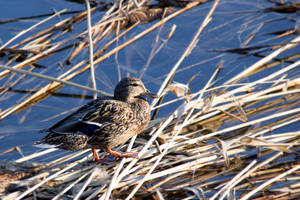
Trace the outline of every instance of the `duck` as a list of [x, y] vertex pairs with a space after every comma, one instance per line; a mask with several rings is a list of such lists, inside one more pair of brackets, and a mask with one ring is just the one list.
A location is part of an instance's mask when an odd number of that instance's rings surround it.
[[125, 153], [114, 151], [113, 148], [118, 146], [144, 130], [147, 126], [150, 120], [150, 106], [147, 100], [149, 98], [157, 98], [156, 94], [149, 92], [139, 78], [129, 77], [124, 78], [116, 85], [113, 97], [106, 96], [98, 98], [89, 102], [81, 107], [77, 110], [48, 128], [44, 130], [47, 134], [41, 141], [35, 142], [34, 146], [42, 147], [64, 149], [64, 150], [75, 151], [85, 149], [92, 149], [94, 162], [95, 161], [103, 163], [103, 159], [100, 159], [96, 149], [104, 150], [108, 153], [116, 157], [137, 158], [137, 153], [133, 152], [129, 152]]

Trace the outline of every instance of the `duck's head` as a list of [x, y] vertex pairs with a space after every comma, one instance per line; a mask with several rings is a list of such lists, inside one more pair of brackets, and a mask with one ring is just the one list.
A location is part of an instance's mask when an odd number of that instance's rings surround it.
[[138, 98], [142, 98], [146, 97], [151, 98], [156, 98], [157, 96], [146, 89], [142, 81], [139, 79], [138, 78], [126, 77], [127, 78], [123, 78], [117, 85], [114, 92], [114, 98], [118, 100], [129, 102], [135, 101]]

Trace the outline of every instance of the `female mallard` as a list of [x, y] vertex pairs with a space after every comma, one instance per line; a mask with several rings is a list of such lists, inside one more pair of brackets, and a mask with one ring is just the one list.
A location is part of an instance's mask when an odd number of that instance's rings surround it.
[[92, 148], [94, 160], [99, 162], [101, 161], [95, 149], [104, 149], [113, 156], [120, 157], [130, 157], [137, 158], [135, 153], [120, 153], [112, 150], [112, 148], [117, 146], [126, 141], [146, 128], [150, 119], [150, 107], [145, 97], [149, 97], [154, 98], [156, 95], [148, 91], [140, 79], [136, 78], [124, 78], [116, 86], [113, 97], [109, 97], [99, 98], [90, 102], [57, 123], [48, 129], [44, 130], [49, 133], [39, 142], [34, 143], [41, 146], [45, 145], [57, 148], [73, 151], [89, 148]]

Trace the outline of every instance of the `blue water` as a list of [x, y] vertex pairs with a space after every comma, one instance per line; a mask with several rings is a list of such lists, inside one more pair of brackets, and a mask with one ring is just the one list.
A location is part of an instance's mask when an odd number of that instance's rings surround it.
[[[268, 1], [255, 1], [251, 0], [241, 1], [228, 0], [220, 2], [211, 22], [200, 35], [198, 44], [191, 54], [184, 61], [179, 68], [174, 80], [181, 83], [186, 83], [192, 75], [200, 73], [190, 85], [191, 91], [197, 91], [205, 85], [215, 70], [220, 60], [224, 61], [223, 68], [216, 84], [221, 84], [252, 64], [260, 58], [226, 53], [220, 53], [208, 51], [216, 49], [239, 48], [249, 37], [252, 32], [262, 25], [261, 29], [249, 45], [258, 45], [280, 43], [289, 41], [295, 36], [290, 36], [283, 39], [277, 39], [269, 40], [270, 36], [265, 33], [294, 27], [294, 22], [271, 21], [264, 23], [269, 20], [285, 17], [287, 15], [275, 13], [261, 13], [235, 14], [233, 12], [255, 10], [272, 6]], [[132, 76], [139, 76], [149, 57], [157, 36], [160, 44], [166, 39], [172, 26], [177, 25], [174, 35], [162, 49], [151, 61], [147, 70], [142, 78], [147, 88], [154, 92], [158, 91], [159, 87], [186, 48], [211, 6], [211, 3], [207, 3], [191, 10], [171, 20], [165, 24], [161, 31], [157, 30], [154, 31], [120, 51], [117, 58], [113, 56], [96, 66], [97, 85], [100, 90], [111, 93], [118, 80], [117, 65], [121, 68], [122, 78], [128, 74]], [[52, 96], [19, 113], [9, 116], [0, 122], [0, 159], [15, 159], [22, 156], [16, 151], [4, 154], [1, 153], [16, 146], [20, 147], [25, 156], [40, 150], [31, 145], [45, 135], [37, 132], [47, 127], [61, 119], [75, 107], [82, 105], [88, 101], [78, 98], [58, 97]], [[0, 20], [52, 13], [67, 8], [68, 11], [85, 9], [84, 5], [61, 0], [15, 0], [5, 1], [1, 0], [0, 5]], [[58, 62], [63, 62], [69, 56], [70, 50], [66, 50], [44, 60], [37, 62], [47, 68], [43, 69], [36, 69], [35, 72], [43, 73], [53, 76], [57, 76], [68, 70], [69, 66], [64, 66], [64, 70], [59, 68]], [[0, 44], [3, 44], [19, 32], [42, 20], [42, 18], [38, 18], [0, 25]], [[4, 110], [30, 96], [18, 93], [8, 93], [0, 97], [0, 109]], [[28, 89], [42, 87], [49, 82], [36, 78], [29, 78], [13, 87], [16, 89]], [[61, 16], [61, 19], [56, 18], [44, 24], [17, 40], [14, 44], [31, 35], [40, 31], [69, 16]], [[121, 39], [120, 43], [125, 41], [154, 24], [154, 23], [140, 25], [129, 33], [126, 37]], [[71, 80], [77, 83], [90, 85], [89, 73], [88, 71]], [[72, 94], [91, 94], [76, 88], [66, 86], [57, 92]], [[175, 109], [182, 102], [177, 102], [161, 109], [158, 116], [165, 116]], [[81, 22], [72, 33], [68, 33], [66, 37], [79, 32], [85, 29], [85, 22]], [[86, 50], [72, 61], [73, 65], [82, 58], [88, 58], [88, 51]], [[104, 14], [98, 11], [93, 17], [93, 24]], [[168, 94], [164, 100], [170, 100], [176, 97], [172, 94]], [[96, 50], [102, 47], [103, 43], [95, 44]], [[6, 58], [0, 58], [0, 64], [6, 63]], [[264, 74], [249, 78], [249, 80], [258, 78]], [[289, 15], [296, 18], [296, 14]], [[298, 50], [293, 48], [292, 52]], [[269, 70], [278, 70], [274, 68]]]

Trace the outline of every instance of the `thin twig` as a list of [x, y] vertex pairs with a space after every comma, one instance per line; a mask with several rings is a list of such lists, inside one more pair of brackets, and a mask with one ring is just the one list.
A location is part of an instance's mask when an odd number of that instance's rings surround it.
[[91, 12], [90, 7], [89, 0], [85, 0], [87, 11], [87, 23], [88, 31], [89, 49], [89, 54], [90, 66], [90, 70], [92, 82], [92, 86], [94, 90], [94, 94], [93, 96], [95, 100], [97, 98], [97, 94], [96, 90], [97, 90], [95, 78], [95, 72], [93, 58], [93, 45], [91, 27]]
[[2, 65], [0, 65], [0, 68], [24, 74], [40, 78], [51, 81], [53, 81], [67, 85], [68, 85], [79, 88], [85, 90], [94, 92], [99, 94], [111, 96], [109, 95], [112, 95], [105, 92], [93, 89], [89, 87], [75, 83], [68, 81], [61, 80], [53, 77], [44, 75], [39, 73], [31, 72], [24, 70], [10, 67]]

